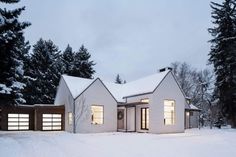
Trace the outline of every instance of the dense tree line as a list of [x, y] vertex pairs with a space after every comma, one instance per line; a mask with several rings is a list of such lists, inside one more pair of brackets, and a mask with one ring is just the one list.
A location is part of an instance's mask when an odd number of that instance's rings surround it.
[[231, 121], [231, 126], [235, 128], [236, 126], [236, 0], [225, 0], [221, 3], [211, 2], [213, 24], [213, 28], [209, 28], [209, 33], [214, 37], [210, 40], [211, 46], [211, 50], [209, 54], [209, 59], [210, 63], [214, 66], [214, 70], [216, 77], [216, 84], [215, 82], [216, 87], [215, 96], [218, 100], [218, 101], [221, 106], [222, 112], [227, 119]]
[[[33, 46], [31, 55], [29, 52], [30, 48], [29, 42], [25, 40], [23, 30], [31, 24], [27, 22], [20, 22], [19, 17], [22, 11], [26, 9], [24, 7], [13, 10], [8, 10], [4, 8], [0, 8], [0, 80], [0, 104], [9, 105], [16, 105], [24, 103], [28, 104], [43, 103], [53, 103], [59, 81], [61, 74], [67, 74], [69, 75], [87, 78], [92, 78], [92, 76], [95, 72], [93, 68], [95, 62], [90, 60], [91, 56], [87, 49], [82, 45], [78, 51], [74, 52], [70, 46], [68, 45], [65, 51], [61, 52], [55, 44], [50, 40], [43, 40], [42, 38]], [[20, 0], [0, 0], [0, 3], [16, 3]]]

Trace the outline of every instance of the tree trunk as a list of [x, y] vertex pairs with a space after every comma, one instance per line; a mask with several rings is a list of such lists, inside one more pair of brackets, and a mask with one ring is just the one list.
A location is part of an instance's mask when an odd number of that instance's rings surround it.
[[236, 128], [236, 118], [235, 114], [233, 114], [231, 120], [231, 128]]

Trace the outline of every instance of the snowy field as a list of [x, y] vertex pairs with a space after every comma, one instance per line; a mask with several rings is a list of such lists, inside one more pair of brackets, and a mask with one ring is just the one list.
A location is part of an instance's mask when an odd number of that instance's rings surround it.
[[3, 157], [232, 157], [236, 156], [236, 130], [230, 129], [221, 129], [223, 130], [215, 129], [211, 130], [209, 129], [192, 129], [185, 132], [186, 133], [160, 135], [156, 134], [134, 133], [117, 133], [83, 134], [72, 134], [64, 132], [6, 132], [4, 131], [0, 132], [0, 156]]

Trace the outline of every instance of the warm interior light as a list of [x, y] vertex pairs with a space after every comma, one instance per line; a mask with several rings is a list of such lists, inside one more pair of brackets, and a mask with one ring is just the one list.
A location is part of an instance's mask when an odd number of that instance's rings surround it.
[[143, 99], [140, 100], [140, 101], [145, 103], [149, 103], [149, 99], [147, 98]]
[[68, 115], [68, 121], [69, 125], [72, 125], [73, 120], [72, 113], [73, 112], [69, 112]]
[[164, 124], [167, 125], [173, 125], [175, 122], [175, 101], [173, 100], [164, 100]]
[[103, 106], [102, 106], [95, 105], [91, 106], [91, 116], [92, 124], [103, 124]]

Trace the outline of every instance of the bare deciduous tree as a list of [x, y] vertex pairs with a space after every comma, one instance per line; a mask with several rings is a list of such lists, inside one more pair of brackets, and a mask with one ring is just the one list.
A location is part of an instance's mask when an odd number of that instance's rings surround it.
[[79, 122], [80, 124], [80, 121], [88, 117], [90, 112], [89, 111], [89, 107], [90, 106], [86, 105], [86, 100], [84, 96], [85, 95], [81, 95], [79, 99], [78, 103], [74, 104], [74, 123], [73, 132], [76, 133], [76, 127], [77, 129]]
[[212, 105], [211, 101], [212, 102], [214, 87], [214, 76], [212, 71], [208, 69], [200, 70], [198, 70], [192, 67], [188, 64], [184, 62], [183, 63], [179, 62], [175, 62], [170, 65], [173, 69], [172, 73], [173, 72], [177, 79], [186, 96], [190, 98], [192, 103], [202, 110], [202, 114], [210, 119], [211, 123], [212, 121], [211, 114], [210, 116]]

